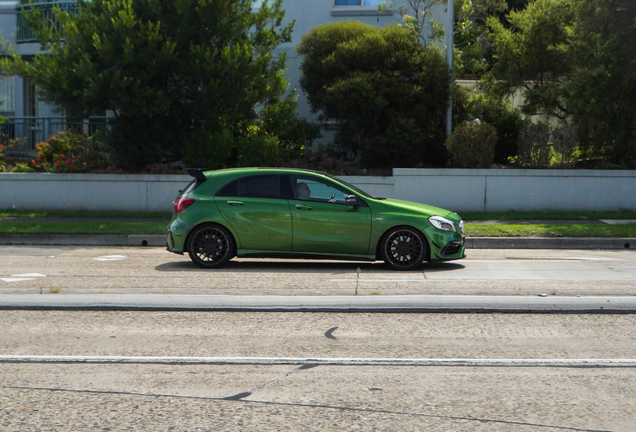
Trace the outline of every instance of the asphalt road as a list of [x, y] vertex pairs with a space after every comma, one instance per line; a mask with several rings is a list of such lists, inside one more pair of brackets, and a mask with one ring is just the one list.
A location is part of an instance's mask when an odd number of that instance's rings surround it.
[[439, 264], [427, 264], [417, 271], [397, 272], [389, 270], [380, 262], [295, 261], [243, 259], [231, 261], [227, 267], [219, 270], [206, 270], [195, 267], [187, 257], [172, 254], [160, 248], [106, 247], [49, 247], [3, 246], [0, 250], [0, 294], [171, 294], [210, 295], [350, 296], [356, 293], [360, 296], [417, 295], [435, 295], [552, 296], [633, 296], [636, 292], [636, 251], [548, 250], [469, 250], [467, 259]]
[[[436, 314], [223, 312], [0, 310], [0, 430], [17, 431], [66, 430], [199, 430], [232, 431], [240, 430], [509, 431], [633, 431], [636, 415], [636, 314]], [[356, 297], [364, 301], [429, 296], [530, 297], [539, 301], [572, 301], [589, 296], [615, 301], [620, 296], [633, 298], [636, 285], [636, 251], [472, 250], [466, 260], [425, 266], [418, 271], [404, 273], [389, 271], [380, 263], [256, 260], [237, 260], [224, 269], [210, 272], [194, 267], [187, 258], [156, 248], [0, 247], [0, 302], [16, 294], [57, 300], [85, 295], [93, 297], [153, 295], [166, 301], [181, 296], [222, 295], [256, 299], [274, 295], [291, 300], [301, 298], [331, 299]]]
[[[0, 311], [0, 350], [4, 355], [95, 356], [92, 362], [30, 360], [26, 361], [0, 361], [0, 429], [9, 431], [82, 430], [267, 431], [271, 430], [310, 431], [326, 430], [405, 431], [633, 431], [636, 412], [636, 315], [414, 314], [376, 314], [36, 311]], [[292, 357], [344, 359], [473, 359], [472, 363], [437, 364], [431, 363], [410, 364], [365, 362], [332, 364], [275, 360]], [[99, 356], [155, 356], [151, 361], [112, 361]], [[237, 360], [209, 364], [199, 358], [223, 357]], [[623, 364], [606, 363], [612, 359], [632, 360]], [[177, 356], [187, 360], [176, 361], [162, 358]], [[267, 357], [267, 362], [252, 359]]]

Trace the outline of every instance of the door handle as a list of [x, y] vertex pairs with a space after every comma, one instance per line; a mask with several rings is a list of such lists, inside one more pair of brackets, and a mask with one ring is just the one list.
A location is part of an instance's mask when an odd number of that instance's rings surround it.
[[231, 205], [235, 205], [242, 206], [244, 203], [240, 201], [235, 201], [229, 200], [231, 201], [227, 201], [227, 204]]
[[303, 205], [297, 205], [295, 206], [297, 209], [304, 210], [312, 210], [312, 207], [307, 206]]

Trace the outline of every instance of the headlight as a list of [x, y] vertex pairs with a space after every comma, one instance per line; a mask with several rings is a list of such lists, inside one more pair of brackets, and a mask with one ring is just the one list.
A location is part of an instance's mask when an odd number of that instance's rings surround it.
[[432, 216], [427, 219], [434, 227], [440, 230], [453, 232], [457, 232], [454, 222], [450, 220], [443, 217], [437, 216]]
[[464, 235], [465, 231], [464, 227], [464, 223], [463, 220], [460, 220], [459, 225], [459, 229], [461, 234]]

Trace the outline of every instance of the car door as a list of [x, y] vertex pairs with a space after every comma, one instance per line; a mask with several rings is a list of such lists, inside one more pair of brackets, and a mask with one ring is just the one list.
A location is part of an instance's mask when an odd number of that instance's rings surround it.
[[279, 175], [275, 174], [247, 176], [237, 179], [222, 187], [216, 195], [215, 200], [219, 210], [238, 236], [237, 242], [239, 249], [266, 251], [291, 251], [292, 239], [292, 228], [289, 201], [285, 198], [281, 198], [280, 183]]
[[346, 204], [345, 197], [351, 193], [324, 178], [299, 175], [289, 175], [293, 197], [290, 202], [293, 230], [293, 241], [292, 248], [294, 252], [368, 255], [371, 227], [371, 215], [370, 208], [360, 199], [358, 205]]

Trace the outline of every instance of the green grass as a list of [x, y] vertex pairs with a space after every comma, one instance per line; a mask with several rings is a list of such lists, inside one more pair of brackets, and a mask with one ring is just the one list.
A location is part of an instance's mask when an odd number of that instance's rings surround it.
[[129, 218], [160, 219], [167, 221], [171, 219], [171, 212], [136, 212], [114, 211], [43, 211], [23, 210], [7, 209], [5, 210], [0, 210], [0, 218], [5, 217], [18, 217], [22, 218], [61, 217], [86, 218]]
[[503, 225], [477, 224], [470, 224], [466, 225], [466, 236], [471, 237], [636, 237], [636, 223], [632, 224], [598, 225]]
[[[471, 237], [636, 237], [636, 224], [598, 225], [503, 225], [469, 224], [466, 227], [466, 236]], [[155, 234], [164, 235], [167, 222], [160, 222], [98, 222], [79, 223], [19, 222], [0, 222], [0, 233], [67, 234], [127, 234], [148, 235]]]
[[459, 213], [464, 220], [550, 220], [587, 220], [610, 219], [636, 219], [636, 212], [624, 210], [622, 211], [601, 211], [597, 212], [593, 211], [585, 212], [544, 212], [540, 211], [534, 212], [520, 212], [516, 211], [498, 212], [465, 212]]
[[49, 222], [0, 222], [0, 233], [22, 233], [45, 234], [109, 234], [140, 235], [165, 234], [168, 221], [159, 221], [157, 222], [86, 222], [79, 223]]
[[[476, 221], [481, 220], [587, 220], [610, 219], [636, 219], [636, 211], [626, 211], [602, 212], [521, 212], [516, 211], [498, 212], [461, 212], [461, 215], [464, 220], [472, 220]], [[167, 212], [135, 212], [113, 211], [40, 211], [7, 209], [5, 210], [0, 210], [0, 218], [7, 217], [33, 218], [52, 217], [97, 218], [128, 218], [161, 219], [167, 221], [171, 219], [171, 213]]]
[[[40, 218], [51, 217], [110, 218], [138, 218], [157, 219], [156, 222], [84, 222], [78, 223], [52, 222], [0, 221], [0, 233], [69, 234], [135, 234], [139, 235], [164, 234], [170, 218], [171, 213], [154, 212], [88, 211], [44, 211], [6, 210], [0, 212], [0, 217]], [[504, 225], [466, 224], [466, 235], [470, 237], [636, 237], [636, 224], [599, 225]], [[512, 211], [493, 213], [461, 213], [464, 220], [555, 220], [636, 219], [636, 212], [627, 211], [611, 212], [517, 212]]]

